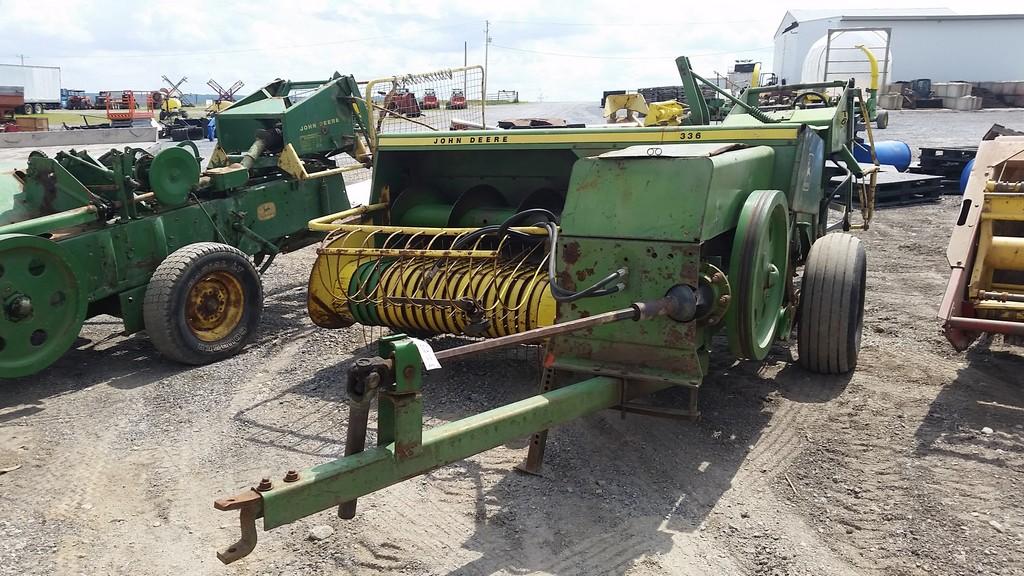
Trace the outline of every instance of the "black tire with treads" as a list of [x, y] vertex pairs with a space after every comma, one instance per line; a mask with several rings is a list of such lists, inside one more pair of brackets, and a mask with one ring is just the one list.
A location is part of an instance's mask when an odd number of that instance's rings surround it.
[[840, 374], [855, 369], [859, 352], [862, 331], [866, 275], [866, 255], [859, 239], [848, 234], [834, 233], [820, 238], [812, 245], [804, 271], [799, 302], [798, 347], [799, 363], [807, 370], [822, 374]]
[[[196, 365], [211, 363], [238, 353], [254, 336], [261, 320], [263, 301], [262, 281], [254, 266], [245, 253], [229, 245], [211, 242], [201, 242], [185, 246], [170, 254], [159, 266], [151, 278], [145, 294], [143, 309], [145, 328], [155, 347], [166, 357], [181, 363]], [[241, 319], [233, 330], [223, 338], [215, 341], [201, 341], [190, 330], [185, 317], [185, 303], [189, 290], [206, 274], [215, 271], [228, 272], [238, 279], [243, 289], [244, 305]]]

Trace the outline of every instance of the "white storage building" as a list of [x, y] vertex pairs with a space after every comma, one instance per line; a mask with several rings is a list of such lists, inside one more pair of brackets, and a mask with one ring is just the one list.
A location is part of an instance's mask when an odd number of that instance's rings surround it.
[[[927, 78], [934, 82], [961, 81], [971, 82], [1024, 80], [1024, 20], [1024, 14], [959, 15], [948, 9], [936, 9], [870, 10], [792, 10], [787, 12], [775, 34], [773, 69], [778, 78], [789, 84], [818, 81], [822, 78], [805, 78], [805, 63], [815, 43], [827, 35], [830, 29], [873, 28], [889, 29], [891, 62], [887, 83]], [[875, 49], [876, 56], [885, 64], [884, 49]], [[829, 80], [836, 79], [830, 71]]]

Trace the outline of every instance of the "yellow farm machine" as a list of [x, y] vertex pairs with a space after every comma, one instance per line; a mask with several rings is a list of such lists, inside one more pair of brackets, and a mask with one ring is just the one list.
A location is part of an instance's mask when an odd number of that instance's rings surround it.
[[1024, 344], [1024, 136], [1002, 136], [980, 143], [947, 251], [947, 259], [951, 269], [951, 276], [940, 306], [939, 315], [944, 323], [944, 332], [955, 348], [962, 351], [983, 334], [1001, 334], [1008, 343]]

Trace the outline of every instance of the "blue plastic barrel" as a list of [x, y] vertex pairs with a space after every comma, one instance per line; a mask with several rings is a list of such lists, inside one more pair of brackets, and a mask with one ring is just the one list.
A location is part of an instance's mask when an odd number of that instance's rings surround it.
[[964, 167], [960, 176], [959, 184], [959, 188], [961, 195], [965, 193], [969, 178], [974, 165], [975, 159], [972, 158]]
[[[893, 140], [875, 141], [875, 153], [879, 164], [894, 166], [898, 171], [903, 172], [907, 170], [911, 162], [912, 156], [911, 149], [905, 142]], [[857, 161], [863, 163], [872, 163], [870, 146], [866, 142], [857, 141], [854, 145], [854, 156]]]

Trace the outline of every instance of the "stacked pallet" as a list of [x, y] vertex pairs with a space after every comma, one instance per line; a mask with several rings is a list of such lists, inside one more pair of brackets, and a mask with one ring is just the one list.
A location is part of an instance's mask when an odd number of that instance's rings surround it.
[[982, 108], [982, 98], [971, 95], [972, 91], [972, 84], [965, 82], [950, 82], [948, 83], [932, 83], [932, 90], [935, 96], [942, 99], [942, 107], [949, 109], [962, 111], [975, 110]]
[[983, 104], [985, 108], [994, 107], [1024, 107], [1024, 81], [1018, 81], [1014, 82], [984, 82], [976, 83], [976, 92], [984, 100]]
[[[896, 171], [894, 167], [883, 165], [876, 177], [875, 206], [880, 208], [934, 202], [940, 200], [943, 190], [943, 177], [935, 175], [903, 173]], [[830, 180], [833, 186], [838, 190], [846, 176], [833, 176]], [[842, 204], [846, 200], [838, 193], [832, 198], [835, 203]], [[851, 202], [856, 208], [860, 206], [859, 197], [855, 194]], [[868, 164], [861, 164], [862, 168], [866, 169], [872, 166]]]
[[977, 155], [977, 146], [965, 146], [963, 147], [922, 147], [919, 164], [910, 167], [909, 171], [918, 174], [924, 174], [937, 176], [941, 178], [941, 183], [947, 192], [953, 194], [959, 194], [959, 182], [965, 166]]

